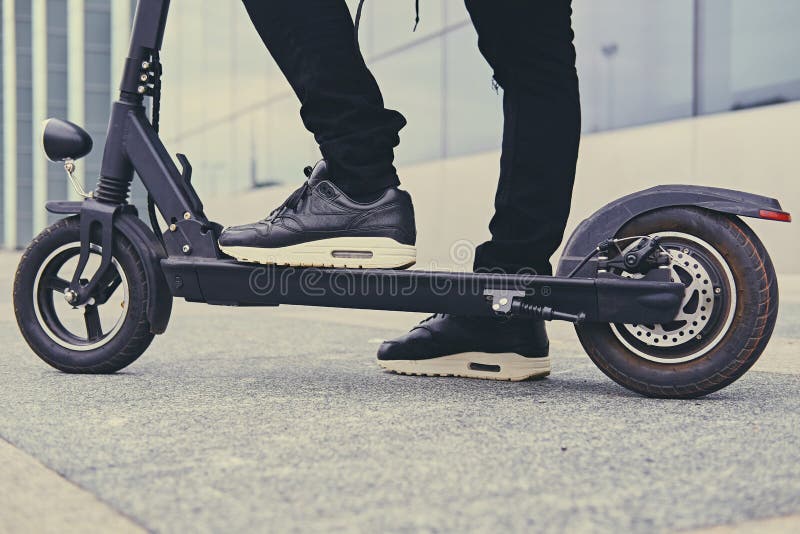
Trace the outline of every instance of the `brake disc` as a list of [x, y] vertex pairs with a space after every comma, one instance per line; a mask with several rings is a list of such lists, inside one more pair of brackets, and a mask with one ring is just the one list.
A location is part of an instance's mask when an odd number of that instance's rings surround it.
[[[682, 344], [698, 336], [708, 323], [714, 308], [714, 288], [711, 276], [704, 265], [689, 255], [687, 251], [667, 249], [670, 259], [668, 267], [672, 272], [672, 281], [684, 283], [685, 289], [684, 298], [675, 319], [667, 324], [624, 324], [624, 328], [637, 339], [649, 346], [674, 347]], [[629, 278], [638, 278], [642, 275], [623, 272], [621, 276]]]

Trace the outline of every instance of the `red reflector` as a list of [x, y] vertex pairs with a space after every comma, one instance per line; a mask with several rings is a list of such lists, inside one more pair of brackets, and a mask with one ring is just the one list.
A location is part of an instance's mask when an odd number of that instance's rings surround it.
[[768, 210], [759, 210], [759, 217], [765, 219], [783, 222], [791, 222], [791, 214], [786, 212], [780, 212]]

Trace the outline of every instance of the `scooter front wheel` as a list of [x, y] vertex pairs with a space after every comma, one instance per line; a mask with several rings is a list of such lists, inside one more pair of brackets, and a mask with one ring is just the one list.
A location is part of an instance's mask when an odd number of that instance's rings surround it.
[[[693, 207], [670, 207], [645, 213], [628, 222], [616, 237], [658, 236], [670, 259], [669, 267], [673, 281], [680, 282], [685, 286], [684, 298], [677, 316], [668, 324], [612, 324], [588, 323], [575, 326], [579, 339], [591, 359], [605, 374], [624, 387], [647, 396], [666, 398], [690, 398], [703, 396], [727, 386], [743, 375], [757, 360], [767, 345], [776, 321], [778, 306], [778, 287], [773, 265], [762, 243], [751, 229], [739, 218]], [[624, 272], [615, 273], [627, 278], [642, 276]]]
[[[16, 319], [24, 338], [35, 353], [51, 366], [68, 373], [113, 373], [129, 365], [143, 353], [154, 337], [147, 318], [148, 285], [141, 259], [127, 238], [119, 232], [115, 237], [111, 264], [100, 286], [103, 298], [75, 308], [64, 297], [78, 262], [80, 251], [80, 220], [77, 215], [59, 221], [41, 232], [25, 250], [15, 276], [13, 296]], [[92, 244], [89, 260], [83, 274], [83, 284], [99, 267], [102, 250], [98, 245]]]

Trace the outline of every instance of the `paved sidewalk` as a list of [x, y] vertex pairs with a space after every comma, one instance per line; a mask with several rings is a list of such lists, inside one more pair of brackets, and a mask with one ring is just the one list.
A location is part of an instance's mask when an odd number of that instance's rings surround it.
[[100, 501], [98, 497], [63, 478], [34, 459], [5, 441], [0, 440], [0, 532], [17, 533], [50, 532], [70, 533], [93, 532], [99, 529], [117, 534], [130, 534], [145, 533], [144, 529], [108, 505]]
[[169, 330], [129, 370], [113, 376], [69, 376], [49, 369], [28, 350], [16, 329], [10, 303], [10, 276], [17, 257], [0, 253], [0, 439], [0, 463], [0, 518], [20, 518], [0, 525], [0, 530], [18, 531], [27, 525], [72, 527], [76, 509], [90, 525], [75, 527], [75, 531], [241, 532], [246, 531], [470, 531], [643, 532], [689, 530], [725, 525], [719, 532], [797, 532], [800, 509], [800, 368], [796, 357], [800, 334], [800, 284], [795, 276], [782, 278], [782, 312], [774, 340], [755, 370], [724, 391], [693, 402], [644, 399], [619, 388], [599, 372], [583, 354], [568, 326], [553, 327], [554, 374], [546, 380], [516, 383], [397, 376], [379, 371], [373, 360], [378, 341], [404, 331], [419, 315], [296, 308], [234, 309], [177, 303]]

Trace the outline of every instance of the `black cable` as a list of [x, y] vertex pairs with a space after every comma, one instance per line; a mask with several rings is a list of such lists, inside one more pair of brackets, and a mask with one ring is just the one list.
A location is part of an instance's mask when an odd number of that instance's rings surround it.
[[[162, 68], [160, 59], [160, 55], [157, 51], [152, 54], [151, 66], [154, 78], [153, 83], [151, 121], [154, 131], [158, 134], [160, 126], [161, 86], [161, 82]], [[152, 229], [162, 246], [166, 249], [162, 231], [157, 217], [154, 199], [148, 190], [147, 201], [147, 209], [148, 215]]]
[[354, 34], [357, 45], [358, 43], [358, 37], [360, 22], [361, 20], [363, 7], [365, 0], [360, 0], [357, 8], [354, 23]]
[[575, 276], [579, 272], [581, 268], [587, 264], [589, 260], [595, 256], [601, 250], [600, 247], [596, 247], [591, 253], [584, 257], [578, 265], [568, 274], [566, 278], [571, 278]]
[[580, 269], [588, 263], [588, 261], [600, 252], [605, 250], [612, 245], [616, 247], [619, 254], [622, 255], [624, 251], [620, 248], [619, 243], [630, 241], [636, 239], [648, 239], [648, 236], [630, 236], [625, 238], [613, 239], [607, 239], [600, 243], [593, 251], [583, 258], [579, 264], [567, 275], [567, 278], [571, 278], [575, 276]]
[[162, 86], [161, 82], [162, 70], [160, 56], [159, 52], [155, 52], [152, 57], [152, 65], [154, 77], [153, 84], [152, 117], [152, 125], [156, 133], [159, 133], [160, 123], [161, 93]]
[[[366, 0], [359, 0], [354, 21], [354, 28], [355, 40], [358, 45], [358, 35], [359, 31], [360, 23], [362, 16], [363, 6]], [[415, 0], [415, 21], [414, 26], [412, 31], [415, 32], [417, 28], [420, 21], [420, 0]]]

